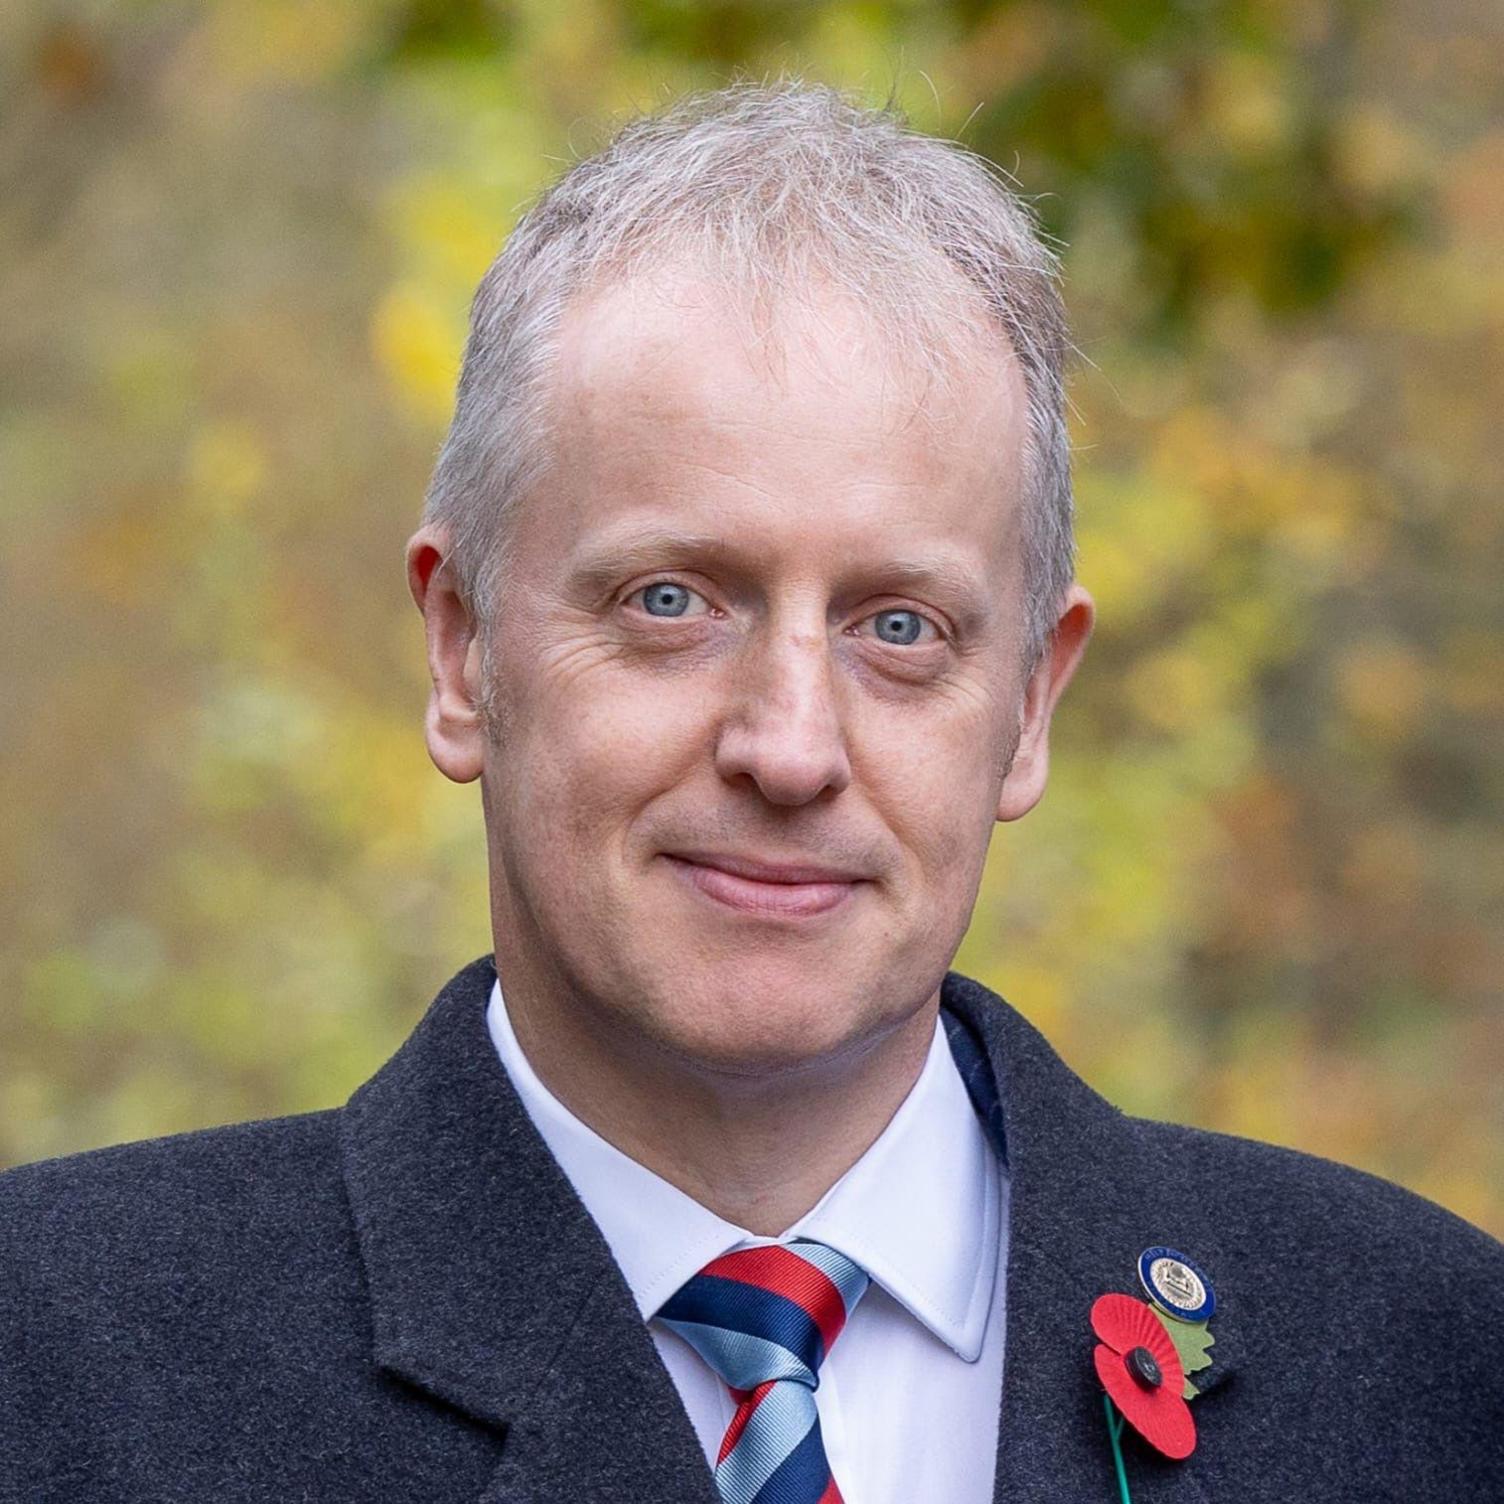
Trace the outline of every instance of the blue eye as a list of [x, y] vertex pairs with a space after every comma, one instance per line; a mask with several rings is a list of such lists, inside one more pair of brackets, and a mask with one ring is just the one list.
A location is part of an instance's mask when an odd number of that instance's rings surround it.
[[701, 598], [694, 592], [677, 583], [669, 581], [659, 581], [642, 588], [637, 594], [641, 601], [642, 609], [649, 615], [668, 618], [681, 617], [687, 614], [697, 614], [694, 610], [696, 603], [703, 605]]
[[918, 641], [926, 624], [924, 618], [914, 611], [896, 609], [879, 612], [872, 619], [874, 633], [879, 639], [890, 644], [908, 646]]

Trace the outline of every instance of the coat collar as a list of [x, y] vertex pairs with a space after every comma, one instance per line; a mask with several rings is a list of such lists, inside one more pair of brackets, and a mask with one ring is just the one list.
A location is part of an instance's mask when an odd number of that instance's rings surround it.
[[[1017, 1503], [1114, 1497], [1102, 1393], [1092, 1368], [1089, 1310], [1097, 1295], [1114, 1291], [1141, 1296], [1135, 1271], [1139, 1254], [1151, 1245], [1175, 1246], [1207, 1268], [1219, 1297], [1212, 1368], [1196, 1376], [1202, 1395], [1191, 1407], [1199, 1429], [1225, 1425], [1225, 1386], [1239, 1350], [1238, 1293], [1226, 1275], [1235, 1253], [1204, 1219], [1187, 1187], [1190, 1177], [1171, 1149], [1177, 1131], [1123, 1115], [1070, 1071], [1036, 1030], [997, 996], [964, 977], [948, 976], [941, 999], [957, 1056], [984, 1121], [991, 1121], [1010, 1173], [1010, 1232], [1003, 1390], [995, 1498]], [[1177, 1464], [1132, 1443], [1129, 1464], [1134, 1485], [1157, 1504], [1189, 1504], [1206, 1499], [1196, 1455]], [[991, 1067], [985, 1075], [967, 1071], [968, 1043]], [[995, 1107], [986, 1095], [995, 1082]]]
[[[716, 1504], [715, 1490], [687, 1417], [600, 1233], [535, 1131], [487, 1039], [484, 1012], [495, 972], [488, 955], [456, 974], [396, 1056], [352, 1097], [342, 1116], [343, 1168], [371, 1299], [377, 1365], [508, 1436], [503, 1461], [486, 1499], [549, 1504], [595, 1497], [672, 1498], [685, 1504]], [[1119, 1113], [1070, 1072], [1031, 1026], [992, 993], [953, 974], [941, 992], [947, 1031], [976, 1105], [1009, 1166], [1011, 1203], [1004, 1380], [996, 1495], [1013, 1503], [1111, 1497], [1111, 1470], [1100, 1393], [1090, 1363], [1089, 1305], [1107, 1290], [1134, 1291], [1137, 1254], [1154, 1243], [1179, 1247], [1209, 1269], [1220, 1297], [1211, 1381], [1225, 1383], [1237, 1349], [1236, 1294], [1219, 1275], [1220, 1242], [1187, 1199], [1162, 1133]], [[1195, 1463], [1162, 1463], [1144, 1450], [1133, 1460], [1157, 1504], [1193, 1504], [1204, 1499]], [[1208, 1393], [1193, 1406], [1198, 1424], [1212, 1425], [1223, 1396]]]
[[692, 1428], [605, 1242], [524, 1112], [486, 1034], [484, 1010], [496, 972], [488, 955], [456, 974], [396, 1056], [352, 1097], [342, 1115], [343, 1168], [372, 1303], [374, 1355], [378, 1366], [507, 1435], [502, 1461], [484, 1500], [556, 1504], [596, 1498], [657, 1498], [717, 1504], [715, 1488]]

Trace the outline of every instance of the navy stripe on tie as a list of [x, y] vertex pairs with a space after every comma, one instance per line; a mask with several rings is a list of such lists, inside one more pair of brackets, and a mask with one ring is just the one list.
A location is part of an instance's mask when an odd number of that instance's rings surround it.
[[753, 1498], [752, 1504], [804, 1504], [821, 1499], [830, 1483], [831, 1471], [823, 1446], [818, 1418], [802, 1439], [768, 1478]]
[[824, 1356], [822, 1336], [813, 1318], [794, 1301], [760, 1287], [717, 1276], [697, 1275], [687, 1282], [657, 1313], [662, 1318], [739, 1330], [787, 1348], [815, 1375]]

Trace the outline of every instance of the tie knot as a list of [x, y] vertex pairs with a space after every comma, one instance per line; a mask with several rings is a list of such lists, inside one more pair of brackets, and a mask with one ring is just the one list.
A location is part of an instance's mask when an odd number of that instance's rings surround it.
[[831, 1248], [813, 1241], [799, 1240], [786, 1244], [740, 1249], [716, 1258], [688, 1281], [658, 1312], [659, 1318], [688, 1341], [733, 1390], [749, 1391], [771, 1381], [789, 1378], [815, 1389], [820, 1366], [867, 1288], [868, 1276], [857, 1264]]

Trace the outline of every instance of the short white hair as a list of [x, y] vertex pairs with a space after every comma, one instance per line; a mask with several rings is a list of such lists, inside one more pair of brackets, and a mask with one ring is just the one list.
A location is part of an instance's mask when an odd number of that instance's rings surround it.
[[602, 151], [571, 166], [524, 214], [476, 290], [453, 418], [426, 495], [425, 520], [446, 527], [456, 586], [488, 643], [504, 575], [505, 520], [541, 474], [549, 458], [549, 385], [563, 309], [581, 291], [649, 269], [687, 264], [762, 304], [822, 285], [855, 295], [889, 347], [932, 379], [945, 380], [946, 352], [976, 351], [979, 329], [1004, 359], [1010, 348], [1021, 369], [1028, 401], [1022, 484], [1026, 651], [1032, 662], [1049, 635], [1073, 571], [1072, 503], [1063, 373], [1069, 343], [1055, 257], [1040, 235], [1030, 209], [995, 166], [956, 143], [915, 132], [893, 108], [871, 109], [831, 88], [796, 81], [738, 85], [681, 99], [663, 112], [631, 121]]

